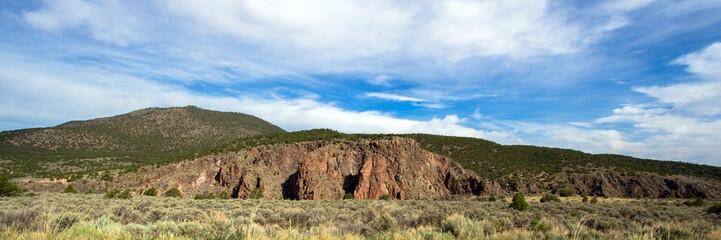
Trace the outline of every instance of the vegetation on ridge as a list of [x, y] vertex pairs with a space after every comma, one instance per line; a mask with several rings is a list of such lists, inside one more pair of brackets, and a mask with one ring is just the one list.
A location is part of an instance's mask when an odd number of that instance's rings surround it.
[[414, 139], [421, 148], [449, 158], [461, 164], [464, 168], [472, 170], [486, 178], [501, 181], [514, 181], [527, 180], [537, 177], [539, 182], [552, 181], [554, 174], [565, 171], [570, 172], [586, 173], [595, 171], [599, 168], [606, 168], [630, 175], [640, 174], [645, 172], [663, 175], [686, 175], [721, 180], [721, 168], [710, 166], [679, 162], [640, 159], [621, 155], [599, 154], [590, 154], [575, 150], [532, 146], [504, 145], [481, 139], [464, 137], [458, 137], [423, 134], [345, 134], [327, 129], [314, 129], [301, 131], [260, 135], [236, 140], [197, 152], [180, 155], [166, 160], [166, 162], [174, 162], [202, 156], [234, 151], [239, 151], [262, 145], [285, 144], [298, 142], [317, 141], [325, 142], [389, 139], [395, 136]]
[[241, 137], [285, 131], [261, 119], [247, 114], [213, 111], [188, 106], [180, 108], [149, 108], [113, 117], [71, 122], [55, 127], [0, 132], [0, 159], [3, 163], [0, 172], [12, 173], [13, 177], [29, 174], [50, 177], [58, 176], [58, 173], [79, 172], [122, 167], [149, 163], [184, 153], [199, 151]]

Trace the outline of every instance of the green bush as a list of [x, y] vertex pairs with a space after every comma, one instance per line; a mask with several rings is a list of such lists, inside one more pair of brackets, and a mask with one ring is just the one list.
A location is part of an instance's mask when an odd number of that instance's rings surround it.
[[171, 197], [182, 198], [182, 195], [180, 191], [176, 188], [170, 188], [172, 189], [168, 189], [164, 194], [165, 197]]
[[65, 193], [77, 193], [77, 190], [74, 189], [72, 185], [68, 185], [64, 191], [62, 192]]
[[388, 201], [390, 200], [390, 195], [388, 194], [384, 194], [378, 199]]
[[706, 210], [709, 213], [721, 214], [721, 203], [717, 203], [713, 205]]
[[692, 200], [689, 199], [689, 200], [683, 202], [683, 204], [687, 206], [691, 206], [700, 207], [705, 206], [705, 201], [701, 198], [697, 197], [696, 199], [692, 201]]
[[22, 189], [17, 187], [18, 186], [14, 183], [9, 181], [11, 177], [3, 175], [0, 175], [0, 197], [6, 197], [19, 196], [23, 191]]
[[552, 194], [545, 194], [540, 200], [540, 202], [544, 203], [545, 202], [553, 201], [560, 202], [560, 199], [554, 195]]
[[143, 195], [150, 196], [156, 196], [157, 194], [157, 190], [153, 187], [152, 187], [148, 189], [143, 193]]
[[85, 190], [84, 194], [89, 194], [94, 193], [93, 189], [90, 189], [86, 191]]
[[118, 195], [117, 194], [117, 198], [122, 199], [128, 199], [132, 197], [132, 193], [128, 190], [126, 190], [124, 191]]
[[559, 195], [562, 197], [570, 197], [574, 195], [574, 192], [572, 190], [568, 189], [561, 189]]
[[597, 197], [593, 197], [590, 202], [590, 203], [594, 204], [598, 202], [598, 201]]
[[589, 199], [588, 198], [586, 194], [584, 194], [586, 193], [582, 194], [582, 202], [588, 202]]
[[529, 206], [524, 197], [522, 193], [516, 193], [513, 197], [512, 203], [508, 206], [511, 208], [515, 209], [519, 211], [524, 211], [529, 209]]
[[263, 195], [261, 191], [257, 188], [255, 188], [251, 193], [249, 197], [251, 199], [262, 199], [263, 197]]
[[221, 199], [230, 199], [230, 198], [229, 194], [225, 191], [222, 191], [222, 192], [218, 194], [218, 198]]
[[497, 199], [495, 195], [495, 194], [492, 193], [488, 198], [488, 201], [494, 202], [498, 200]]
[[100, 180], [105, 181], [109, 181], [109, 182], [113, 181], [113, 177], [111, 176], [110, 175], [108, 172], [104, 172], [100, 179]]
[[197, 192], [194, 196], [195, 201], [196, 200], [200, 200], [205, 199], [205, 198], [202, 194], [198, 193]]
[[354, 199], [354, 197], [353, 193], [349, 193], [351, 192], [347, 193], [346, 193], [343, 198], [344, 199]]
[[106, 193], [105, 198], [113, 198], [117, 197], [120, 193], [120, 191], [116, 189], [111, 190], [110, 192]]

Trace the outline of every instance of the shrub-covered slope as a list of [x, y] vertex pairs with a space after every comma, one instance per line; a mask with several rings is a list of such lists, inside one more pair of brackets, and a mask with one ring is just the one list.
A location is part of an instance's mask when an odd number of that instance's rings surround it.
[[192, 106], [167, 108], [148, 108], [117, 116], [83, 121], [74, 121], [49, 128], [39, 128], [0, 132], [0, 159], [3, 163], [0, 171], [12, 172], [14, 176], [32, 174], [39, 175], [60, 172], [70, 172], [149, 163], [184, 153], [198, 151], [235, 139], [261, 134], [284, 132], [282, 129], [259, 118], [246, 114], [205, 110]]

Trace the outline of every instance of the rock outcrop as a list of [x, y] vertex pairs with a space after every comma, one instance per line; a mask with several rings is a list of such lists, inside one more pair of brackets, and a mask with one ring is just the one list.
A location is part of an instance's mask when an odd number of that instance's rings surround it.
[[[352, 193], [356, 199], [377, 199], [386, 194], [392, 199], [441, 199], [460, 194], [481, 194], [501, 190], [499, 185], [482, 179], [475, 173], [465, 169], [450, 159], [421, 149], [415, 141], [407, 138], [394, 137], [389, 139], [349, 141], [339, 140], [328, 142], [318, 141], [258, 146], [247, 150], [203, 157], [193, 160], [124, 174], [111, 183], [96, 182], [95, 187], [106, 191], [112, 189], [143, 189], [151, 186], [163, 190], [176, 186], [187, 195], [208, 191], [215, 192], [226, 191], [234, 198], [248, 198], [253, 191], [260, 191], [266, 199], [341, 199], [348, 193]], [[86, 188], [93, 188], [92, 184], [86, 187], [81, 185], [75, 187]]]
[[[136, 172], [124, 173], [111, 182], [95, 180], [73, 182], [74, 187], [81, 191], [92, 189], [96, 191], [108, 191], [112, 189], [128, 189], [138, 191], [152, 187], [162, 191], [174, 187], [180, 189], [186, 197], [207, 191], [217, 193], [225, 191], [235, 198], [249, 198], [254, 191], [260, 192], [267, 199], [340, 199], [350, 192], [357, 199], [377, 199], [387, 194], [392, 199], [446, 199], [454, 195], [464, 195], [507, 194], [518, 191], [533, 194], [553, 192], [566, 188], [588, 195], [618, 197], [648, 197], [652, 198], [696, 196], [714, 198], [721, 198], [721, 184], [713, 180], [684, 176], [662, 176], [645, 173], [631, 176], [607, 169], [600, 169], [586, 173], [573, 173], [563, 172], [555, 174], [553, 181], [542, 183], [507, 182], [501, 184], [481, 177], [474, 172], [466, 169], [450, 159], [422, 149], [413, 139], [398, 137], [376, 140], [341, 140], [301, 142], [284, 144], [263, 145], [240, 151], [207, 156], [191, 160], [158, 167], [146, 167]], [[51, 189], [62, 190], [65, 184], [48, 183]], [[31, 191], [42, 184], [26, 185]]]

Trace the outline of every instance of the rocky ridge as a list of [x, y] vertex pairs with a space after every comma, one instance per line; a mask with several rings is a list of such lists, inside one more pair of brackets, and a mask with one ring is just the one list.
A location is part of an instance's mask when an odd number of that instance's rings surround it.
[[[413, 139], [394, 136], [383, 139], [316, 141], [262, 145], [243, 150], [206, 156], [182, 162], [156, 167], [146, 167], [137, 172], [125, 173], [110, 182], [95, 180], [72, 182], [78, 190], [108, 191], [112, 189], [129, 189], [139, 191], [153, 186], [161, 191], [177, 186], [188, 198], [196, 193], [225, 191], [235, 198], [247, 198], [255, 191], [260, 191], [266, 199], [342, 199], [346, 193], [352, 193], [356, 199], [377, 199], [386, 194], [392, 199], [447, 199], [457, 195], [486, 195], [492, 193], [503, 195], [518, 191], [533, 194], [556, 192], [564, 188], [572, 189], [576, 192], [594, 196], [629, 197], [648, 197], [652, 198], [697, 196], [713, 198], [721, 197], [721, 185], [718, 181], [686, 176], [661, 176], [652, 174], [626, 175], [614, 171], [601, 169], [587, 173], [557, 173], [553, 182], [542, 184], [533, 184], [521, 182], [500, 183], [485, 179], [448, 158], [422, 149]], [[60, 191], [65, 186], [56, 184], [55, 191]]]

